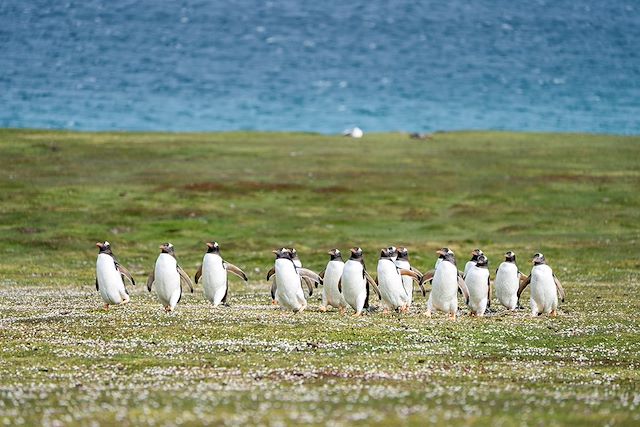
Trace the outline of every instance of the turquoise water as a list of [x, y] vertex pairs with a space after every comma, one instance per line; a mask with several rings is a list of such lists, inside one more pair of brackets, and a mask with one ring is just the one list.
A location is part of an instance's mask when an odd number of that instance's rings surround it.
[[127, 1], [123, 0], [43, 1], [1, 0], [0, 5], [0, 126], [100, 130], [296, 130], [335, 133], [356, 125], [367, 131], [394, 130], [421, 131], [465, 129], [491, 129], [599, 132], [640, 135], [640, 2], [636, 1], [457, 1], [291, 1]]

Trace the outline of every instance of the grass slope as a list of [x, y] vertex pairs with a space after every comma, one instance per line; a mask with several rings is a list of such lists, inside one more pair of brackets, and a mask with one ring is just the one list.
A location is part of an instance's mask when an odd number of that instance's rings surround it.
[[[640, 321], [638, 317], [640, 213], [640, 137], [474, 132], [441, 133], [424, 142], [399, 134], [368, 135], [361, 140], [310, 134], [272, 133], [155, 134], [151, 133], [75, 133], [0, 129], [0, 422], [7, 424], [71, 424], [170, 425], [258, 423], [276, 425], [301, 423], [370, 424], [445, 422], [485, 425], [636, 424], [640, 423]], [[363, 246], [370, 270], [375, 270], [378, 248], [392, 244], [409, 246], [413, 264], [424, 270], [433, 265], [436, 249], [447, 244], [464, 260], [473, 247], [482, 247], [495, 268], [506, 250], [516, 250], [522, 271], [528, 272], [530, 255], [542, 250], [564, 284], [568, 297], [557, 319], [530, 319], [525, 312], [507, 313], [500, 309], [488, 319], [463, 318], [452, 324], [442, 315], [425, 319], [423, 298], [418, 296], [411, 313], [402, 317], [376, 314], [359, 319], [318, 312], [315, 294], [309, 311], [297, 316], [272, 310], [264, 277], [272, 262], [271, 248], [295, 245], [307, 267], [322, 270], [328, 248]], [[193, 275], [209, 239], [219, 240], [224, 256], [250, 274], [248, 287], [232, 279], [230, 307], [212, 311], [198, 286], [194, 295], [186, 295], [174, 315], [165, 315], [156, 299], [140, 286], [132, 290], [132, 304], [103, 313], [94, 285], [95, 241], [109, 240], [119, 258], [143, 284], [163, 241], [173, 242], [183, 268]]]

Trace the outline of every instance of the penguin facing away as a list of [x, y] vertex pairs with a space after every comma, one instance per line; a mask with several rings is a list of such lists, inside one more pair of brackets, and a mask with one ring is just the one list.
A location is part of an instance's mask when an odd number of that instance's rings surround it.
[[392, 310], [403, 312], [408, 312], [410, 298], [403, 284], [402, 279], [404, 275], [420, 281], [421, 277], [411, 270], [399, 268], [394, 261], [392, 253], [397, 253], [394, 247], [390, 248], [382, 249], [377, 266], [377, 282], [378, 286], [384, 306], [384, 314]]
[[474, 249], [471, 253], [471, 257], [469, 261], [466, 262], [463, 273], [463, 278], [467, 279], [466, 278], [467, 274], [469, 270], [472, 266], [475, 266], [479, 256], [484, 254], [482, 250], [480, 249]]
[[135, 281], [129, 271], [122, 265], [118, 261], [113, 253], [109, 241], [95, 243], [99, 250], [99, 252], [96, 263], [96, 278], [95, 283], [96, 289], [100, 294], [105, 304], [103, 309], [108, 310], [110, 305], [116, 305], [128, 303], [130, 299], [124, 283], [125, 278], [135, 287]]
[[338, 284], [343, 273], [345, 263], [344, 262], [340, 251], [336, 248], [329, 251], [330, 259], [325, 269], [318, 275], [323, 278], [322, 304], [320, 307], [320, 311], [322, 312], [326, 311], [328, 307], [333, 307], [338, 309], [342, 315], [348, 305], [338, 287]]
[[305, 276], [316, 282], [322, 283], [322, 279], [318, 275], [307, 269], [303, 268], [299, 268], [294, 264], [292, 252], [286, 248], [283, 248], [273, 251], [276, 256], [274, 268], [267, 274], [267, 280], [274, 274], [277, 281], [277, 287], [275, 291], [275, 299], [280, 306], [298, 313], [302, 312], [307, 306], [307, 302], [302, 289], [302, 283], [301, 276]]
[[351, 255], [345, 264], [342, 276], [338, 284], [338, 288], [342, 294], [345, 300], [355, 311], [354, 316], [360, 316], [364, 309], [369, 309], [369, 291], [371, 286], [374, 290], [380, 299], [381, 295], [376, 283], [367, 272], [363, 258], [363, 252], [361, 248], [350, 248]]
[[[413, 271], [415, 273], [422, 279], [422, 273], [418, 270], [411, 266], [409, 259], [408, 249], [404, 247], [399, 247], [397, 250], [397, 257], [395, 261], [396, 266], [399, 268]], [[413, 282], [416, 280], [412, 277], [408, 276], [402, 276], [403, 285], [408, 295], [409, 299], [409, 305], [413, 304], [412, 303], [413, 297]], [[420, 279], [417, 282], [421, 289], [423, 296], [426, 296], [426, 291]]]
[[491, 288], [490, 275], [488, 267], [488, 259], [484, 254], [480, 254], [476, 259], [474, 265], [470, 266], [464, 280], [469, 292], [469, 300], [468, 304], [471, 316], [484, 316], [486, 309], [490, 306]]
[[521, 282], [517, 295], [518, 300], [526, 287], [531, 283], [531, 293], [530, 298], [531, 314], [535, 317], [543, 314], [548, 314], [552, 317], [557, 316], [558, 298], [558, 294], [562, 303], [565, 299], [565, 292], [560, 282], [555, 275], [552, 270], [546, 263], [546, 259], [542, 253], [536, 253], [532, 260], [533, 266], [530, 275]]
[[178, 265], [174, 247], [171, 243], [165, 243], [159, 246], [161, 251], [156, 261], [154, 268], [151, 272], [147, 280], [147, 288], [150, 293], [153, 285], [155, 285], [158, 298], [167, 313], [174, 310], [182, 295], [182, 283], [186, 283], [193, 294], [193, 286], [189, 277], [183, 269]]
[[518, 269], [516, 262], [516, 254], [512, 251], [505, 252], [505, 259], [496, 270], [496, 276], [494, 282], [495, 294], [500, 303], [509, 310], [515, 310], [518, 305], [518, 292], [520, 281], [524, 276]]
[[432, 287], [427, 304], [427, 317], [431, 317], [432, 311], [439, 310], [449, 314], [449, 316], [452, 320], [456, 320], [458, 305], [457, 292], [459, 288], [467, 305], [469, 301], [469, 293], [462, 275], [457, 269], [456, 265], [455, 254], [449, 248], [443, 248], [437, 251], [442, 260], [434, 271], [426, 272], [421, 281], [424, 282], [432, 279]]
[[228, 293], [228, 272], [230, 272], [247, 282], [248, 279], [245, 273], [238, 267], [226, 261], [221, 257], [219, 244], [214, 241], [206, 243], [207, 251], [203, 257], [203, 261], [196, 273], [194, 278], [196, 285], [201, 277], [205, 297], [216, 307], [221, 303], [227, 303]]

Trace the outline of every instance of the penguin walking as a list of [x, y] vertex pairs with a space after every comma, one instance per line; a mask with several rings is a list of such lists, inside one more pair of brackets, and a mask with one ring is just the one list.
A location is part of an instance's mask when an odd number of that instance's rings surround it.
[[116, 305], [128, 303], [130, 299], [124, 283], [125, 278], [135, 287], [135, 282], [129, 271], [119, 263], [113, 253], [109, 241], [95, 243], [99, 249], [99, 252], [96, 263], [96, 279], [95, 281], [96, 289], [100, 294], [105, 304], [103, 309], [108, 310], [110, 305]]
[[203, 261], [196, 273], [194, 278], [196, 285], [201, 277], [205, 297], [216, 307], [221, 303], [227, 303], [228, 291], [228, 271], [234, 274], [247, 282], [248, 280], [246, 274], [238, 267], [226, 261], [221, 257], [219, 244], [214, 241], [206, 243], [207, 251], [203, 257]]
[[385, 307], [383, 312], [386, 314], [391, 310], [403, 312], [407, 312], [409, 307], [410, 298], [402, 282], [403, 276], [410, 277], [419, 281], [421, 277], [411, 270], [403, 269], [399, 268], [394, 261], [392, 254], [398, 252], [393, 248], [382, 249], [377, 266], [377, 280], [381, 298]]
[[460, 289], [467, 305], [469, 301], [469, 293], [461, 273], [457, 270], [455, 256], [454, 252], [447, 248], [443, 248], [436, 252], [443, 258], [437, 265], [436, 269], [427, 273], [423, 276], [422, 281], [432, 280], [432, 287], [427, 304], [427, 317], [431, 317], [432, 311], [439, 310], [449, 314], [449, 316], [452, 320], [456, 319], [458, 304], [457, 291]]
[[479, 256], [484, 254], [482, 250], [480, 249], [474, 249], [471, 253], [471, 257], [469, 261], [466, 262], [463, 273], [463, 278], [467, 279], [466, 278], [468, 272], [471, 267], [475, 266]]
[[324, 271], [319, 274], [323, 280], [322, 303], [320, 307], [320, 312], [325, 312], [330, 307], [337, 308], [341, 314], [344, 314], [347, 304], [342, 294], [338, 288], [338, 284], [343, 273], [344, 266], [345, 264], [340, 251], [336, 248], [329, 251], [330, 259]]
[[530, 275], [522, 281], [519, 287], [517, 295], [518, 299], [528, 284], [531, 284], [531, 288], [530, 303], [532, 316], [538, 316], [542, 314], [548, 314], [552, 317], [557, 316], [558, 298], [558, 294], [563, 303], [565, 299], [565, 292], [560, 282], [555, 275], [552, 270], [546, 263], [546, 259], [542, 253], [536, 253], [532, 260], [533, 266]]
[[[422, 273], [411, 265], [409, 260], [409, 256], [407, 248], [403, 247], [399, 247], [397, 250], [397, 256], [395, 262], [396, 266], [399, 268], [412, 271], [422, 278]], [[413, 283], [415, 279], [409, 276], [402, 276], [403, 285], [408, 296], [409, 307], [412, 303], [413, 297]], [[423, 296], [426, 296], [426, 292], [421, 280], [417, 281], [421, 289]]]
[[158, 298], [163, 305], [166, 312], [172, 312], [181, 298], [182, 294], [182, 288], [181, 283], [186, 283], [193, 294], [193, 286], [189, 277], [186, 273], [178, 264], [176, 259], [174, 246], [170, 243], [165, 243], [159, 246], [161, 251], [157, 259], [154, 267], [147, 280], [147, 288], [150, 293], [153, 285], [155, 284]]
[[307, 269], [303, 268], [297, 268], [293, 260], [294, 256], [290, 249], [282, 248], [272, 252], [276, 255], [275, 266], [267, 273], [267, 281], [274, 274], [277, 281], [274, 298], [279, 305], [296, 313], [302, 312], [307, 306], [307, 302], [302, 289], [302, 285], [301, 276], [307, 277], [313, 282], [322, 283], [322, 279], [318, 275]]
[[468, 305], [471, 312], [471, 316], [484, 316], [486, 310], [490, 305], [491, 289], [490, 274], [488, 268], [488, 259], [484, 254], [480, 254], [476, 259], [474, 265], [470, 266], [464, 280], [469, 292], [469, 300]]
[[[312, 280], [307, 277], [303, 275], [301, 278], [302, 282], [307, 286], [309, 296], [310, 298], [313, 294], [314, 282], [317, 289], [318, 284]], [[295, 248], [288, 248], [291, 252], [294, 264], [298, 269], [304, 267]], [[274, 283], [275, 285], [275, 280]]]
[[499, 266], [496, 271], [496, 276], [494, 282], [495, 294], [500, 303], [509, 310], [514, 310], [517, 308], [519, 283], [524, 276], [518, 269], [516, 263], [516, 254], [512, 251], [505, 252], [505, 260]]
[[361, 248], [350, 248], [351, 257], [345, 263], [341, 279], [337, 285], [345, 300], [355, 311], [354, 316], [361, 316], [363, 309], [369, 309], [369, 290], [372, 286], [374, 290], [380, 299], [381, 295], [376, 283], [367, 272], [363, 258], [363, 252]]

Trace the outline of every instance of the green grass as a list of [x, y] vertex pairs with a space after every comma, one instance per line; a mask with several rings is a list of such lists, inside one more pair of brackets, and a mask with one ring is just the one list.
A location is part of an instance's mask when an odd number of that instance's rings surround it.
[[[204, 423], [235, 424], [423, 424], [432, 421], [471, 425], [537, 425], [594, 424], [637, 425], [640, 421], [640, 323], [637, 296], [640, 289], [640, 137], [479, 132], [436, 133], [431, 140], [415, 141], [402, 134], [368, 134], [361, 140], [301, 133], [213, 133], [209, 134], [79, 133], [0, 129], [0, 424], [47, 424], [192, 425]], [[317, 312], [317, 295], [310, 298], [310, 309], [298, 316], [272, 309], [264, 276], [273, 263], [272, 248], [295, 245], [306, 266], [319, 271], [326, 265], [328, 248], [362, 246], [370, 269], [374, 272], [379, 247], [406, 245], [417, 268], [430, 269], [441, 246], [450, 246], [463, 262], [473, 248], [480, 247], [488, 254], [493, 272], [505, 250], [516, 250], [523, 272], [533, 252], [543, 252], [567, 289], [567, 298], [556, 319], [530, 318], [524, 310], [513, 314], [500, 309], [484, 320], [462, 316], [455, 324], [442, 315], [424, 317], [425, 299], [419, 295], [410, 314], [401, 316], [376, 313], [361, 319]], [[143, 285], [131, 290], [132, 304], [104, 312], [94, 286], [95, 241], [109, 240], [118, 257], [142, 285], [163, 241], [171, 241], [184, 268], [193, 276], [204, 251], [204, 240], [218, 240], [224, 256], [250, 274], [248, 287], [232, 278], [229, 307], [212, 311], [199, 286], [168, 316]]]

